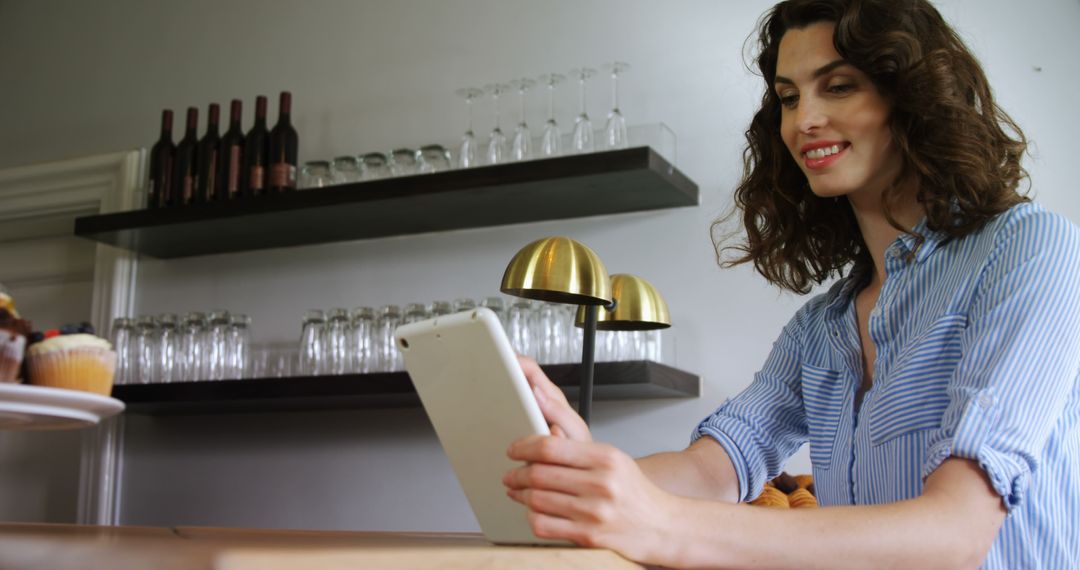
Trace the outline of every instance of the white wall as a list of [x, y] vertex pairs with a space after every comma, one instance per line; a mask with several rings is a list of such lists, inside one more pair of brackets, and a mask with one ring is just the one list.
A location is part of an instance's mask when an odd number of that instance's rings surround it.
[[[484, 295], [495, 290], [506, 262], [519, 246], [541, 235], [566, 234], [593, 246], [611, 271], [637, 273], [655, 282], [671, 305], [678, 366], [704, 376], [701, 399], [597, 403], [596, 435], [635, 454], [682, 447], [697, 420], [747, 384], [780, 328], [804, 299], [770, 290], [748, 268], [717, 269], [708, 236], [709, 223], [727, 208], [739, 172], [742, 134], [762, 88], [740, 59], [744, 41], [769, 2], [616, 0], [529, 2], [524, 0], [363, 2], [195, 1], [181, 3], [118, 1], [0, 1], [0, 167], [151, 145], [161, 107], [182, 108], [242, 97], [249, 118], [254, 95], [292, 89], [302, 159], [456, 139], [465, 119], [453, 89], [620, 59], [634, 65], [622, 84], [621, 105], [632, 124], [667, 122], [679, 136], [678, 166], [702, 187], [698, 208], [171, 261], [144, 260], [140, 268], [140, 312], [222, 307], [253, 314], [259, 341], [292, 340], [304, 309]], [[466, 530], [476, 527], [421, 411], [377, 411], [152, 418], [133, 416], [128, 420], [123, 522], [133, 524], [204, 524], [333, 528]], [[1080, 41], [1071, 32], [1080, 21], [1080, 3], [1061, 0], [1018, 3], [995, 0], [950, 0], [939, 5], [983, 59], [1002, 103], [1035, 143], [1028, 164], [1038, 200], [1080, 222], [1080, 206], [1066, 154], [1080, 125], [1069, 98], [1080, 86]], [[559, 120], [569, 126], [576, 101], [573, 89], [564, 85], [558, 100]], [[609, 91], [601, 80], [589, 93], [593, 118], [603, 117]], [[477, 132], [490, 129], [489, 104], [477, 105]], [[538, 128], [544, 108], [534, 96], [528, 121]], [[795, 473], [809, 470], [804, 454], [790, 466]]]

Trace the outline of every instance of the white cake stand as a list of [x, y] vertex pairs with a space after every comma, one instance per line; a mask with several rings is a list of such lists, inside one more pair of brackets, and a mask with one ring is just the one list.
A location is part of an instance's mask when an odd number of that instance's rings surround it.
[[118, 414], [124, 410], [124, 403], [119, 400], [90, 392], [20, 384], [0, 383], [0, 430], [53, 430], [85, 428], [96, 425], [102, 420]]

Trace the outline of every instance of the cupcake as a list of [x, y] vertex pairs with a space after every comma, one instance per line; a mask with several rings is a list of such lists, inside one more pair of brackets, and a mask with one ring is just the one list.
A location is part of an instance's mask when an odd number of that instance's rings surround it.
[[12, 305], [10, 308], [0, 308], [0, 382], [14, 382], [18, 380], [20, 368], [25, 351], [27, 338], [30, 333], [30, 322], [19, 318]]
[[49, 331], [44, 340], [31, 345], [27, 352], [28, 379], [31, 384], [50, 387], [81, 390], [92, 392], [108, 396], [111, 392], [117, 356], [108, 341], [87, 333], [60, 334], [56, 331]]

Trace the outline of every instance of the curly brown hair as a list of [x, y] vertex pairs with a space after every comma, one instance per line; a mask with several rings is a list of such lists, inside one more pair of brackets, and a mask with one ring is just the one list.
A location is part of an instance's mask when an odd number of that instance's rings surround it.
[[[872, 263], [848, 200], [816, 197], [780, 137], [781, 103], [774, 89], [779, 44], [785, 32], [821, 22], [835, 22], [834, 48], [849, 63], [866, 74], [891, 106], [890, 129], [903, 160], [900, 174], [883, 193], [884, 215], [896, 229], [907, 232], [892, 216], [893, 207], [904, 197], [901, 182], [915, 180], [918, 200], [926, 211], [928, 227], [952, 237], [967, 235], [1012, 206], [1027, 199], [1017, 191], [1026, 173], [1019, 162], [1027, 147], [1026, 137], [1009, 116], [995, 103], [982, 67], [954, 31], [927, 0], [787, 0], [777, 5], [759, 21], [757, 66], [766, 84], [761, 106], [745, 134], [744, 175], [734, 194], [733, 213], [713, 224], [714, 232], [724, 220], [741, 212], [746, 242], [727, 247], [713, 235], [718, 257], [725, 268], [752, 261], [756, 270], [775, 285], [801, 293], [852, 266]], [[736, 252], [736, 258], [723, 261], [726, 249]]]

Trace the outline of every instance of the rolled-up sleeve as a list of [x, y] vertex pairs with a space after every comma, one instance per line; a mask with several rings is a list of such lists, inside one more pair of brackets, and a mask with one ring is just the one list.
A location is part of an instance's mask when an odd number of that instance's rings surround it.
[[988, 260], [968, 316], [968, 325], [960, 341], [963, 355], [949, 384], [950, 403], [943, 417], [941, 428], [932, 433], [922, 474], [925, 479], [949, 457], [972, 459], [980, 465], [1009, 510], [1021, 504], [1055, 424], [1061, 420], [1064, 406], [1080, 380], [1080, 230], [1065, 219], [1042, 211], [1022, 218], [1001, 231]]
[[721, 445], [730, 457], [738, 477], [740, 501], [749, 501], [757, 496], [767, 481], [779, 474], [784, 463], [806, 440], [807, 431], [801, 392], [800, 369], [799, 314], [781, 332], [763, 367], [744, 391], [726, 402], [697, 426], [691, 439], [695, 441], [703, 436], [712, 437]]

